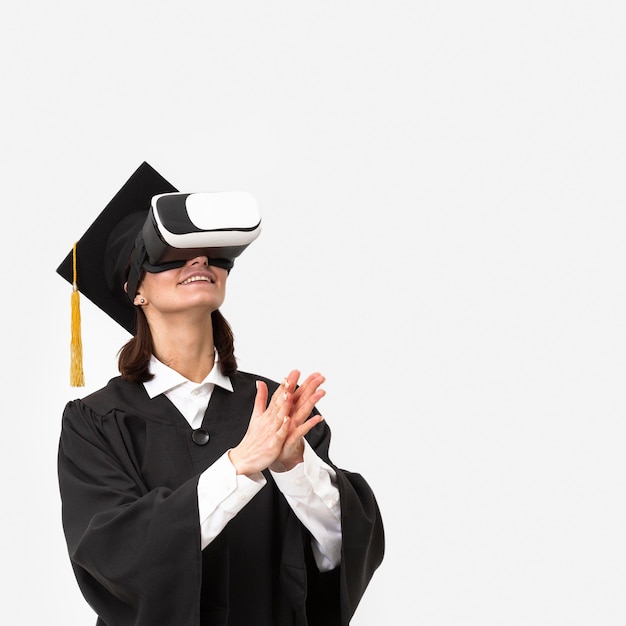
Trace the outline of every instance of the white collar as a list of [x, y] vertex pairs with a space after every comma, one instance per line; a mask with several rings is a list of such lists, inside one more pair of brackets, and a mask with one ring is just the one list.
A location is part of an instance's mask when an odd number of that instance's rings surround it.
[[231, 380], [227, 376], [223, 375], [220, 369], [217, 365], [218, 361], [217, 352], [215, 358], [215, 365], [204, 380], [200, 383], [193, 383], [186, 378], [181, 374], [160, 361], [153, 355], [151, 355], [149, 370], [154, 375], [152, 379], [143, 383], [146, 390], [150, 398], [153, 398], [160, 394], [163, 394], [182, 384], [189, 383], [199, 386], [209, 383], [219, 386], [229, 391], [233, 391]]

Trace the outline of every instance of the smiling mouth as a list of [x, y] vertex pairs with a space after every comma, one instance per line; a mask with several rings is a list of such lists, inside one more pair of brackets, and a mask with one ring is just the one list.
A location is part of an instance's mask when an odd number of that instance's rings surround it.
[[181, 282], [180, 284], [183, 285], [189, 284], [195, 282], [207, 282], [212, 284], [216, 281], [207, 276], [193, 276]]

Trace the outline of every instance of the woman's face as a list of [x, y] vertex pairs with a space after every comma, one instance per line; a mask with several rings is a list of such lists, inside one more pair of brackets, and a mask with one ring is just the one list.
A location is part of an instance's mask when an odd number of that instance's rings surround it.
[[133, 304], [143, 307], [147, 315], [150, 307], [157, 310], [162, 314], [177, 313], [199, 307], [212, 311], [218, 309], [224, 301], [226, 283], [228, 272], [224, 269], [209, 265], [207, 257], [199, 256], [189, 260], [183, 267], [156, 273], [145, 272]]

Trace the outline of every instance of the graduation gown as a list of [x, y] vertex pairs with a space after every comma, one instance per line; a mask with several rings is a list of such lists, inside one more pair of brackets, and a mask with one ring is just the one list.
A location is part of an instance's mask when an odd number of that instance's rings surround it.
[[58, 460], [63, 526], [73, 569], [83, 595], [98, 616], [97, 626], [347, 626], [384, 552], [384, 534], [379, 509], [370, 487], [360, 475], [337, 468], [329, 459], [330, 430], [324, 420], [310, 431], [306, 438], [318, 455], [336, 470], [341, 506], [342, 546], [341, 565], [331, 572], [320, 573], [313, 560], [310, 534], [294, 514], [266, 470], [267, 485], [233, 518], [205, 550], [201, 550], [197, 490], [198, 476], [228, 449], [238, 445], [247, 428], [256, 392], [256, 380], [265, 380], [271, 394], [278, 384], [267, 379], [238, 371], [232, 378], [234, 393], [215, 387], [202, 424], [210, 439], [203, 446], [195, 443], [189, 423], [163, 394], [150, 400], [143, 386], [115, 377], [105, 387], [81, 400], [69, 401], [63, 413]]

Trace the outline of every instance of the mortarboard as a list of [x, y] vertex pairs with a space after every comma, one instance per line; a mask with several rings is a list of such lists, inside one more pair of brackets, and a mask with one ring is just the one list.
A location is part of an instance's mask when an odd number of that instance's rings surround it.
[[76, 282], [77, 290], [85, 296], [133, 335], [135, 328], [135, 309], [123, 290], [123, 281], [116, 285], [115, 279], [120, 278], [122, 273], [129, 258], [135, 238], [147, 216], [152, 197], [158, 194], [178, 191], [148, 164], [143, 162], [116, 194], [76, 244], [75, 250], [76, 264], [76, 281], [74, 281], [73, 261], [74, 251], [70, 251], [56, 271], [70, 283]]

